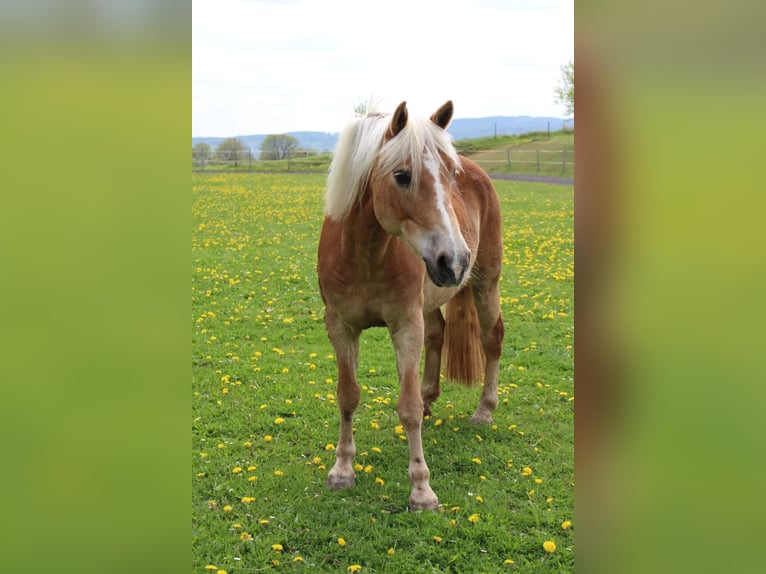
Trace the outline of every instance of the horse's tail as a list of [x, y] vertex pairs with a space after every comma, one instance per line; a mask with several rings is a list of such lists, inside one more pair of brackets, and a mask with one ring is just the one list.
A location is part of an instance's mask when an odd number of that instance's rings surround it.
[[477, 311], [470, 287], [466, 286], [457, 293], [446, 305], [443, 356], [446, 379], [468, 386], [478, 383], [483, 380], [486, 359], [481, 341], [481, 330]]

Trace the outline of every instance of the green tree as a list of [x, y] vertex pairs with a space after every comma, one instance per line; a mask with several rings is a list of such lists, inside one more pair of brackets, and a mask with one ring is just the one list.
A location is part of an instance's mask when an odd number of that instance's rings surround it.
[[567, 116], [574, 114], [574, 64], [572, 59], [571, 61], [561, 66], [562, 78], [562, 84], [554, 89], [556, 103], [559, 103], [565, 106]]
[[216, 147], [216, 158], [224, 160], [234, 160], [235, 168], [238, 164], [238, 160], [245, 159], [248, 155], [250, 151], [248, 147], [242, 142], [236, 138], [232, 137], [224, 140]]
[[289, 154], [299, 146], [299, 141], [294, 137], [285, 134], [279, 135], [272, 134], [267, 136], [260, 145], [260, 159], [265, 160], [278, 160], [287, 158]]
[[210, 157], [212, 152], [211, 147], [208, 143], [203, 142], [199, 142], [194, 146], [192, 150], [192, 154], [193, 160], [196, 165], [205, 166]]

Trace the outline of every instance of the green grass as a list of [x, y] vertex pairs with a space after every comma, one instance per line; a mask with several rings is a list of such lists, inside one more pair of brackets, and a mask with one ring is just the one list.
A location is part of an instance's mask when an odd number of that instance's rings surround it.
[[489, 137], [455, 142], [459, 152], [476, 162], [484, 169], [491, 173], [531, 174], [564, 177], [574, 177], [574, 131], [557, 131], [550, 134], [546, 132], [538, 132], [512, 136]]
[[[329, 448], [337, 442], [338, 414], [335, 402], [335, 365], [323, 321], [323, 307], [315, 281], [316, 248], [322, 220], [323, 175], [192, 174], [192, 572], [202, 574], [209, 565], [233, 574], [269, 570], [343, 572], [358, 564], [363, 572], [573, 572], [575, 528], [562, 529], [562, 522], [574, 519], [573, 416], [573, 202], [572, 187], [496, 181], [503, 211], [505, 262], [500, 295], [506, 330], [500, 380], [500, 402], [493, 426], [473, 427], [468, 421], [478, 401], [479, 390], [447, 385], [424, 426], [423, 441], [433, 487], [442, 505], [440, 512], [408, 513], [407, 444], [400, 431], [396, 408], [398, 385], [393, 351], [385, 328], [363, 332], [358, 373], [363, 397], [354, 419], [359, 469], [355, 488], [335, 493], [322, 487], [335, 456]], [[548, 539], [557, 545], [553, 554], [542, 549]]]

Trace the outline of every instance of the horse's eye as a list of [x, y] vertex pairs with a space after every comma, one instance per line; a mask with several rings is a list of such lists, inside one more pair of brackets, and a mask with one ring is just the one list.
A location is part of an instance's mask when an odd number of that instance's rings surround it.
[[393, 174], [397, 184], [401, 187], [406, 187], [410, 185], [411, 179], [411, 175], [410, 171], [406, 170], [398, 170]]

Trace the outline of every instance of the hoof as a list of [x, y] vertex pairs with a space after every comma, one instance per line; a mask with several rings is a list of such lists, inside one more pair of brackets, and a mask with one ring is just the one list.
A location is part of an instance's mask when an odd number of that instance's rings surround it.
[[347, 476], [334, 476], [330, 475], [324, 485], [325, 487], [330, 489], [334, 491], [337, 490], [353, 487], [355, 484], [355, 475]]
[[426, 488], [421, 488], [414, 490], [411, 494], [409, 501], [409, 511], [430, 510], [436, 510], [439, 506], [438, 498], [428, 485]]
[[482, 413], [476, 412], [470, 420], [470, 423], [476, 425], [490, 424], [494, 421], [490, 413]]
[[434, 495], [433, 499], [423, 500], [414, 500], [411, 496], [409, 503], [409, 511], [433, 510], [437, 510], [439, 507], [438, 499]]

